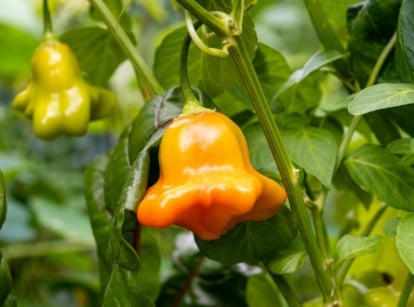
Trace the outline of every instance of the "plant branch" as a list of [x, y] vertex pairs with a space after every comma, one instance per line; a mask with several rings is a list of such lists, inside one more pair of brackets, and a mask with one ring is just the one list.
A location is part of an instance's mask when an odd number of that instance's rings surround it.
[[403, 286], [403, 288], [401, 292], [397, 306], [398, 307], [406, 307], [412, 291], [414, 284], [414, 277], [412, 273], [410, 272], [409, 272]]
[[272, 279], [275, 284], [279, 289], [280, 292], [284, 298], [289, 307], [301, 307], [302, 305], [297, 295], [297, 294], [283, 275], [278, 274], [274, 274], [267, 266], [265, 266], [267, 272]]
[[102, 0], [90, 0], [91, 4], [102, 17], [109, 30], [131, 62], [134, 68], [139, 86], [144, 97], [148, 99], [154, 95], [161, 93], [163, 90], [161, 86], [155, 78], [146, 63], [138, 53], [134, 45], [112, 14], [106, 5]]
[[48, 0], [43, 0], [43, 25], [44, 27], [43, 34], [47, 36], [51, 33], [53, 32], [52, 20], [48, 2]]

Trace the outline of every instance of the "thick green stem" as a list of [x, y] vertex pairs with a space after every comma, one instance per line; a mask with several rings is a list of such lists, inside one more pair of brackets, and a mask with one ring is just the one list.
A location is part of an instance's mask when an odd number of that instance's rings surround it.
[[406, 307], [412, 291], [414, 284], [414, 275], [409, 272], [405, 281], [404, 284], [403, 288], [401, 292], [397, 306], [398, 307]]
[[153, 75], [151, 70], [137, 52], [136, 48], [125, 32], [114, 17], [106, 5], [102, 0], [90, 0], [92, 5], [103, 18], [108, 28], [133, 65], [141, 91], [146, 99], [147, 98], [160, 93], [164, 91]]
[[236, 37], [234, 42], [230, 45], [229, 50], [251, 99], [272, 153], [277, 165], [288, 194], [290, 204], [293, 212], [297, 219], [297, 225], [304, 244], [306, 248], [323, 296], [325, 302], [335, 306], [340, 300], [339, 294], [337, 293], [332, 276], [329, 276], [316, 241], [305, 204], [301, 188], [293, 166], [284, 147], [281, 136], [268, 103], [245, 46], [241, 40]]
[[48, 35], [48, 34], [53, 32], [53, 28], [52, 23], [51, 14], [49, 9], [48, 0], [43, 0], [43, 24], [44, 28], [43, 33], [44, 35]]

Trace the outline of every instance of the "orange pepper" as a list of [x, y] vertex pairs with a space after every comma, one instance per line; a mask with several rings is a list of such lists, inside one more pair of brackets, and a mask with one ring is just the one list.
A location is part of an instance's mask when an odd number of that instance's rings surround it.
[[274, 215], [286, 199], [286, 192], [279, 184], [257, 172], [251, 165], [246, 141], [239, 127], [224, 115], [213, 111], [203, 111], [203, 112], [181, 115], [167, 128], [161, 142], [159, 154], [160, 176], [157, 182], [149, 188], [138, 206], [137, 216], [140, 223], [147, 226], [163, 228], [175, 224], [188, 229], [204, 240], [213, 240], [218, 238], [240, 222], [264, 220]]

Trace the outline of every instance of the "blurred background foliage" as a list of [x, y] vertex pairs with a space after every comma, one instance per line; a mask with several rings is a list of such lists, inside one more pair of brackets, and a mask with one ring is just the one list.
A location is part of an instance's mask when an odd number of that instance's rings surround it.
[[[1, 0], [0, 6], [0, 168], [5, 176], [8, 205], [6, 220], [0, 232], [0, 249], [10, 268], [14, 292], [20, 306], [98, 306], [99, 280], [95, 247], [84, 198], [84, 169], [93, 158], [113, 147], [121, 130], [133, 119], [144, 102], [139, 92], [129, 63], [122, 63], [110, 79], [109, 86], [117, 93], [120, 103], [117, 110], [111, 118], [92, 124], [87, 135], [80, 138], [63, 137], [51, 142], [42, 141], [34, 137], [30, 122], [22, 115], [11, 109], [11, 102], [15, 94], [25, 86], [30, 78], [30, 58], [41, 39], [42, 32], [41, 1], [13, 0]], [[257, 273], [257, 268], [241, 265], [225, 267], [213, 261], [201, 260], [191, 236], [185, 234], [177, 235], [180, 231], [174, 228], [156, 234], [164, 256], [161, 275], [164, 280], [157, 306], [169, 306], [170, 298], [179, 296], [192, 268], [197, 265], [202, 265], [202, 269], [192, 284], [192, 297], [184, 300], [185, 306], [244, 306], [248, 304], [243, 297], [246, 290], [249, 294], [250, 300], [254, 300], [255, 289], [269, 286], [265, 281], [268, 276], [258, 275], [254, 278], [246, 278]], [[300, 67], [320, 47], [303, 4], [302, 0], [260, 0], [252, 10], [259, 40], [281, 51], [293, 69]], [[139, 51], [151, 66], [156, 46], [169, 31], [182, 24], [183, 18], [173, 1], [167, 0], [148, 1], [142, 0], [121, 1], [125, 5], [133, 27], [133, 35], [138, 43]], [[89, 26], [99, 21], [85, 0], [56, 0], [51, 2], [53, 10], [54, 27], [56, 34], [61, 35], [78, 26]], [[306, 264], [302, 269], [301, 278], [293, 281], [302, 291], [301, 296], [311, 296], [314, 291], [310, 268]], [[345, 36], [345, 16], [332, 16], [335, 27]], [[272, 302], [282, 300], [276, 289], [268, 289]], [[221, 293], [220, 298], [210, 293]], [[346, 12], [335, 8], [335, 12]], [[262, 306], [268, 306], [264, 300]]]

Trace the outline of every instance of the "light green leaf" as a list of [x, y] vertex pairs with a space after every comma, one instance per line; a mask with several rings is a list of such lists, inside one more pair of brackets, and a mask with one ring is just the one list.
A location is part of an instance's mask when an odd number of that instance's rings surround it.
[[391, 108], [410, 104], [414, 104], [414, 85], [405, 83], [381, 83], [366, 88], [356, 94], [353, 100], [348, 107], [349, 112], [354, 115], [363, 115], [377, 110]]
[[295, 129], [283, 131], [282, 136], [290, 157], [296, 164], [305, 169], [305, 171], [317, 177], [323, 184], [327, 186], [331, 184], [333, 172], [336, 160], [337, 144], [332, 134], [327, 130], [319, 128], [308, 127], [301, 129]]
[[399, 253], [401, 257], [404, 262], [408, 267], [412, 274], [414, 274], [414, 243], [413, 245], [414, 239], [414, 214], [412, 213], [402, 218], [399, 223], [397, 228], [396, 241], [396, 246]]
[[414, 152], [414, 138], [403, 138], [395, 140], [387, 145], [387, 149], [391, 152], [395, 154], [400, 155], [413, 154]]
[[267, 264], [272, 273], [277, 274], [287, 274], [296, 272], [303, 264], [307, 254], [305, 250], [301, 241], [299, 238], [294, 239], [291, 244], [288, 248], [276, 252], [275, 254]]
[[414, 170], [401, 164], [398, 158], [380, 146], [368, 144], [366, 144], [354, 152], [346, 159], [345, 164], [353, 180], [363, 188], [377, 196], [381, 200], [385, 201], [389, 205], [393, 207], [410, 211], [414, 211]]
[[345, 55], [335, 50], [328, 50], [326, 51], [319, 51], [312, 56], [304, 66], [302, 69], [297, 70], [293, 72], [289, 79], [281, 86], [274, 96], [272, 100], [276, 100], [278, 96], [294, 85], [299, 83], [307, 77], [313, 72], [318, 70], [324, 66], [331, 63], [336, 60], [341, 58], [345, 56]]
[[372, 253], [379, 251], [380, 245], [380, 240], [378, 236], [363, 237], [347, 234], [342, 237], [338, 242], [336, 246], [337, 260], [338, 263], [343, 261], [347, 259], [351, 259], [360, 256]]

